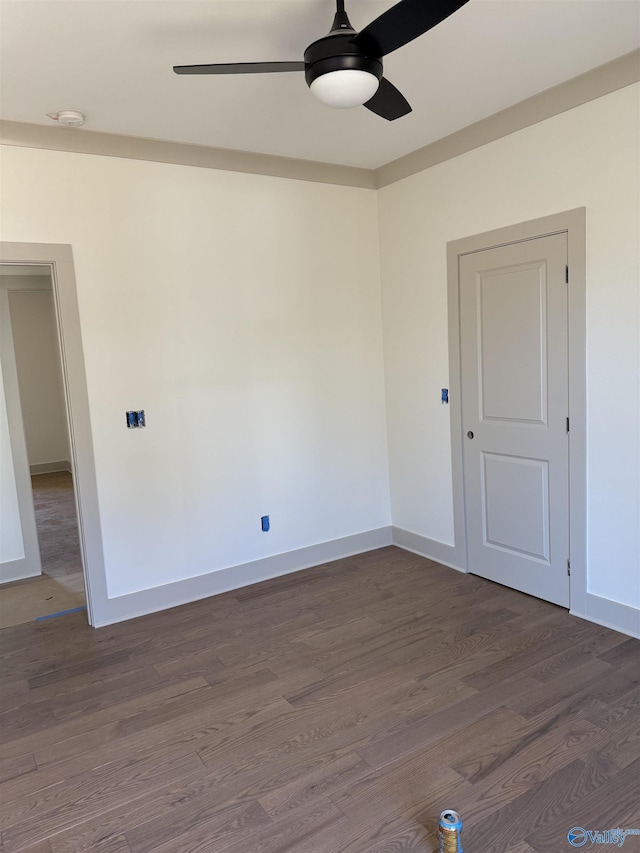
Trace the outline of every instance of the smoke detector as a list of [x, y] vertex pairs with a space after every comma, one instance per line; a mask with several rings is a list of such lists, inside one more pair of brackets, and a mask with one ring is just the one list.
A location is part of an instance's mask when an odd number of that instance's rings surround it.
[[47, 116], [53, 120], [66, 127], [81, 127], [85, 122], [85, 117], [82, 112], [74, 110], [62, 110], [55, 113], [48, 113]]

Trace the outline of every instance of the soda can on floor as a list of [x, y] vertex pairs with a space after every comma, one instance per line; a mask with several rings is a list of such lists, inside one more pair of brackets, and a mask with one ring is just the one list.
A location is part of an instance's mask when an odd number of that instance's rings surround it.
[[453, 810], [444, 810], [440, 816], [438, 829], [439, 847], [440, 853], [463, 853], [462, 842], [462, 821], [458, 813]]

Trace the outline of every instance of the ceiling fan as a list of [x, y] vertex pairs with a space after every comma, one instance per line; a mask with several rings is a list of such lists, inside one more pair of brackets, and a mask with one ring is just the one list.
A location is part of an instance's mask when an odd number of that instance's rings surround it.
[[330, 32], [307, 47], [303, 61], [283, 61], [174, 66], [175, 74], [235, 74], [304, 71], [306, 80], [312, 92], [324, 103], [332, 107], [347, 108], [361, 105], [390, 122], [411, 112], [411, 107], [399, 90], [383, 76], [382, 57], [415, 39], [437, 25], [469, 0], [401, 0], [373, 21], [359, 33], [352, 28], [344, 8], [344, 0], [337, 0], [337, 9]]

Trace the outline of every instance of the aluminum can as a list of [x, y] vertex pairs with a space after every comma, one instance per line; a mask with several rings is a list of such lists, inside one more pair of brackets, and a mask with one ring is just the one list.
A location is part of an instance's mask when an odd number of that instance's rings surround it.
[[463, 824], [459, 815], [456, 811], [448, 809], [442, 812], [440, 816], [438, 828], [439, 849], [440, 853], [463, 853], [462, 842], [461, 836]]

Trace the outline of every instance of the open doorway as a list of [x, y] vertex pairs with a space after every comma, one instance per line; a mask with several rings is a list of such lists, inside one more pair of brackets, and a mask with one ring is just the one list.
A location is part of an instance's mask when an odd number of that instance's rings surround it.
[[[57, 337], [62, 364], [74, 491], [86, 601], [86, 619], [91, 626], [105, 625], [122, 618], [121, 610], [113, 606], [107, 590], [92, 433], [72, 247], [67, 244], [0, 241], [0, 264], [46, 267], [52, 280]], [[0, 383], [0, 577], [7, 581], [15, 580], [28, 562], [32, 564], [32, 576], [41, 574], [40, 558], [30, 475], [19, 405], [6, 407], [6, 390], [19, 399], [15, 369], [7, 369], [13, 362], [13, 348], [7, 294], [0, 287], [0, 369], [3, 377]]]
[[0, 628], [85, 609], [86, 601], [73, 480], [68, 420], [50, 266], [1, 264], [0, 269], [0, 287], [4, 312], [3, 389], [8, 417], [14, 427], [11, 439], [11, 461], [17, 482], [22, 480], [22, 490], [26, 492], [30, 485], [34, 524], [28, 512], [22, 511], [20, 521], [25, 559], [14, 561], [12, 571], [4, 574], [0, 607]]

